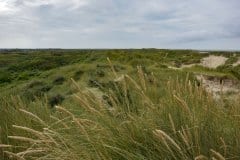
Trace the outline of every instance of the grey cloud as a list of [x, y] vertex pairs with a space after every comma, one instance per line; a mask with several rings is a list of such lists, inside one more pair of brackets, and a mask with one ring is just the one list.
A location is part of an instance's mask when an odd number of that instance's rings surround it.
[[[184, 1], [176, 0], [170, 0], [166, 1], [162, 0], [120, 0], [67, 0], [2, 0], [0, 3], [0, 47], [54, 47], [77, 48], [91, 48], [136, 47], [140, 48], [144, 47], [169, 48], [216, 48], [217, 44], [222, 47], [240, 49], [239, 45], [240, 31], [239, 33], [240, 21], [240, 10], [239, 12], [240, 2], [237, 0], [213, 0], [209, 1], [205, 0], [188, 0]], [[225, 44], [229, 41], [230, 45]]]

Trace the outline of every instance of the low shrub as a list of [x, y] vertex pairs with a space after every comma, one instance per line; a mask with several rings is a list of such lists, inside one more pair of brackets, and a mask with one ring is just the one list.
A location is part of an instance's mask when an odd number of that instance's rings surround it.
[[12, 81], [11, 74], [6, 72], [0, 71], [0, 83], [8, 83]]
[[96, 72], [96, 76], [100, 77], [104, 77], [105, 76], [105, 72], [102, 70], [97, 70]]
[[64, 83], [65, 79], [66, 78], [62, 76], [58, 76], [54, 78], [53, 83], [55, 85], [60, 85]]
[[240, 80], [240, 65], [239, 65], [235, 67], [231, 70], [231, 72], [238, 80]]
[[136, 66], [145, 65], [143, 66], [148, 66], [155, 63], [154, 62], [154, 61], [147, 59], [143, 59], [135, 58], [131, 60], [129, 61], [131, 62], [129, 62], [131, 66], [134, 66], [132, 67], [136, 68]]
[[36, 80], [35, 80], [31, 81], [31, 82], [27, 84], [25, 88], [28, 89], [30, 89], [36, 87], [45, 85], [46, 83], [42, 81]]
[[97, 64], [96, 67], [99, 68], [110, 68], [110, 66], [106, 64]]
[[113, 65], [115, 71], [118, 72], [122, 70], [125, 70], [126, 68], [120, 65]]
[[73, 76], [73, 79], [76, 80], [80, 80], [80, 79], [84, 73], [84, 71], [80, 70], [79, 70], [75, 72]]
[[163, 68], [167, 68], [169, 67], [165, 64], [159, 63], [161, 64], [157, 64], [156, 67]]
[[65, 99], [63, 95], [59, 94], [55, 94], [57, 95], [50, 96], [48, 99], [48, 102], [51, 107], [53, 107], [57, 105], [60, 105], [64, 100]]
[[41, 98], [46, 93], [51, 90], [52, 86], [42, 81], [36, 81], [38, 80], [34, 81], [33, 81], [26, 85], [22, 90], [21, 96], [25, 99], [32, 101], [33, 101], [37, 98]]
[[18, 77], [17, 75], [17, 80], [27, 80], [34, 76], [37, 76], [39, 73], [36, 71], [27, 71], [19, 73]]

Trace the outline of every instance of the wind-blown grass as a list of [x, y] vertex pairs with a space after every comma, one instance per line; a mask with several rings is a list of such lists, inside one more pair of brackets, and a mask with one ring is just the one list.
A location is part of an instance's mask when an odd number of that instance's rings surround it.
[[[121, 81], [115, 82], [113, 88], [104, 94], [108, 97], [104, 100], [100, 99], [92, 93], [83, 92], [78, 86], [78, 91], [75, 95], [75, 103], [78, 102], [78, 108], [70, 106], [56, 106], [52, 111], [47, 108], [47, 102], [36, 102], [31, 104], [31, 106], [26, 106], [20, 99], [12, 98], [10, 103], [2, 100], [2, 106], [0, 111], [1, 137], [0, 152], [2, 159], [6, 159], [10, 158], [23, 160], [26, 159], [39, 159], [43, 160], [54, 159], [64, 160], [93, 159], [172, 159], [194, 159], [198, 160], [211, 158], [214, 159], [240, 159], [240, 114], [239, 101], [228, 103], [216, 102], [203, 88], [196, 85], [187, 79], [174, 81], [170, 79], [163, 87], [159, 84], [157, 78], [152, 75], [145, 75], [139, 66], [138, 71], [138, 77], [133, 78], [125, 74]], [[160, 88], [164, 88], [164, 94], [160, 92]], [[113, 72], [116, 77], [118, 77], [117, 73]]]

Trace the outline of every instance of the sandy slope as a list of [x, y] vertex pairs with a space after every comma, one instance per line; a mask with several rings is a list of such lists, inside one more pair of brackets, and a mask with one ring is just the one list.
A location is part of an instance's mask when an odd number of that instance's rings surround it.
[[238, 81], [232, 79], [226, 78], [223, 79], [218, 77], [203, 75], [196, 75], [196, 78], [201, 82], [203, 86], [207, 91], [212, 93], [213, 94], [215, 98], [220, 98], [221, 93], [226, 94], [231, 93], [233, 95], [239, 95], [240, 91], [240, 86]]
[[235, 67], [239, 65], [240, 65], [240, 57], [237, 62], [232, 65]]
[[[204, 67], [210, 68], [214, 68], [213, 69], [218, 67], [219, 66], [226, 64], [224, 63], [229, 59], [223, 56], [219, 56], [211, 55], [207, 57], [206, 57], [201, 60], [201, 63], [191, 64], [185, 65], [181, 65], [181, 67], [177, 68], [178, 67], [169, 66], [167, 67], [171, 69], [180, 70], [186, 68], [190, 68], [196, 65], [200, 65]], [[238, 66], [236, 65], [240, 64], [240, 58], [238, 62], [234, 64], [234, 65]]]
[[219, 66], [224, 65], [228, 58], [221, 56], [217, 56], [211, 55], [208, 57], [206, 57], [202, 59], [201, 65], [205, 67], [212, 68], [217, 68]]
[[[225, 94], [231, 94], [231, 96], [236, 96], [240, 94], [240, 86], [239, 81], [234, 80], [229, 78], [222, 78], [215, 76], [209, 76], [201, 74], [197, 75], [196, 74], [196, 78], [202, 83], [202, 85], [207, 91], [212, 93], [214, 97], [218, 99], [222, 93]], [[227, 57], [221, 56], [209, 55], [211, 56], [206, 57], [201, 60], [201, 63], [197, 64], [182, 65], [181, 67], [177, 68], [172, 66], [168, 66], [168, 68], [172, 69], [179, 70], [186, 68], [190, 68], [196, 65], [200, 65], [209, 68], [213, 68], [213, 69], [217, 68], [217, 67], [225, 64], [228, 59]], [[235, 63], [232, 65], [235, 66], [240, 65], [240, 57], [239, 60]]]

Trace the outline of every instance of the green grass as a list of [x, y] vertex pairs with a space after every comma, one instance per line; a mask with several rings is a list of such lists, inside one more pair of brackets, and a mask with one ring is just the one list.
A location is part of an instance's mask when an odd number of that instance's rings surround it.
[[[0, 87], [0, 159], [63, 159], [67, 160], [90, 159], [199, 159], [239, 159], [240, 151], [240, 118], [239, 99], [233, 100], [227, 100], [223, 97], [217, 101], [198, 84], [194, 77], [195, 73], [236, 78], [232, 71], [220, 69], [209, 69], [198, 66], [181, 70], [170, 69], [166, 66], [179, 63], [184, 64], [198, 63], [206, 55], [202, 55], [190, 50], [181, 51], [149, 49], [139, 50], [31, 50], [27, 51], [15, 50], [0, 55], [0, 70], [1, 76]], [[107, 57], [111, 58], [111, 63], [107, 63]], [[239, 69], [235, 68], [231, 70], [238, 73]], [[120, 81], [115, 81], [120, 77], [125, 77]], [[235, 62], [229, 59], [229, 63]]]
[[[126, 75], [124, 80], [118, 83], [108, 92], [105, 93], [108, 98], [108, 102], [102, 102], [92, 93], [86, 93], [79, 89], [72, 100], [75, 104], [62, 107], [57, 107], [49, 110], [47, 106], [47, 102], [42, 101], [38, 101], [27, 106], [20, 100], [16, 98], [12, 98], [9, 105], [5, 100], [5, 108], [0, 111], [6, 116], [1, 116], [1, 121], [6, 127], [1, 128], [3, 134], [2, 142], [12, 146], [4, 146], [10, 148], [1, 148], [2, 155], [28, 159], [139, 159], [193, 159], [200, 156], [218, 159], [224, 158], [235, 159], [239, 159], [240, 150], [239, 139], [240, 134], [239, 129], [239, 115], [240, 111], [237, 102], [233, 102], [225, 106], [221, 103], [215, 102], [210, 95], [205, 92], [203, 88], [192, 85], [188, 79], [181, 81], [168, 81], [164, 86], [160, 86], [158, 79], [154, 81], [148, 81], [149, 76], [145, 76], [141, 70], [138, 70], [136, 81]], [[163, 91], [158, 89], [163, 87]]]

